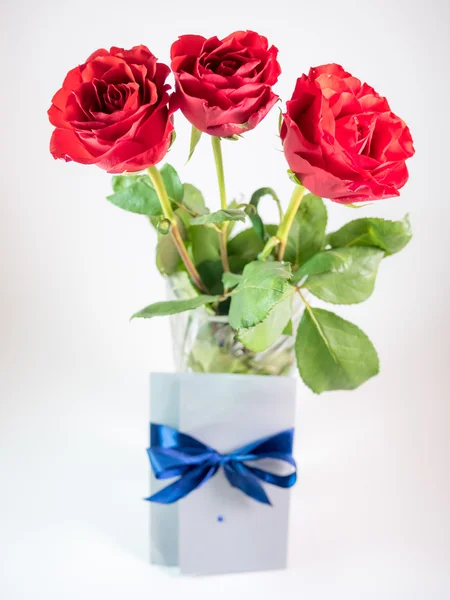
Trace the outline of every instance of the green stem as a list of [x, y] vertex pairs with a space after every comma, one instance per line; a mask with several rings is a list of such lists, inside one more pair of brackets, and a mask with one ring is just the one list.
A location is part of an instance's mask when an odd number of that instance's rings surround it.
[[159, 199], [162, 209], [164, 217], [170, 221], [172, 224], [175, 219], [175, 216], [165, 187], [164, 182], [160, 173], [156, 166], [152, 166], [147, 169], [148, 175], [154, 187]]
[[306, 190], [302, 185], [296, 185], [293, 192], [288, 208], [277, 230], [276, 236], [280, 241], [278, 252], [278, 260], [282, 262], [285, 250], [289, 233], [291, 227], [298, 210], [301, 202]]
[[158, 169], [154, 165], [146, 170], [154, 187], [159, 199], [162, 209], [164, 217], [170, 222], [171, 226], [170, 233], [175, 246], [188, 272], [198, 289], [206, 293], [209, 293], [202, 281], [198, 272], [189, 255], [179, 231], [177, 219], [174, 213], [162, 178]]
[[[217, 175], [221, 205], [221, 209], [226, 209], [227, 205], [225, 181], [221, 143], [220, 137], [216, 136], [212, 136], [211, 138], [214, 157]], [[227, 232], [228, 224], [226, 221], [221, 228], [220, 239], [220, 251], [223, 268], [225, 272], [229, 272], [230, 270], [227, 251]]]
[[230, 272], [230, 268], [228, 259], [227, 244], [227, 223], [224, 223], [223, 227], [219, 234], [220, 253], [221, 257], [222, 264], [224, 272]]
[[262, 251], [258, 256], [259, 261], [260, 260], [266, 260], [270, 254], [273, 248], [280, 244], [280, 240], [275, 236], [272, 236], [266, 243]]
[[226, 193], [224, 173], [222, 153], [221, 145], [221, 141], [220, 137], [212, 136], [212, 145], [214, 156], [216, 169], [220, 196], [221, 206], [222, 210], [227, 208]]

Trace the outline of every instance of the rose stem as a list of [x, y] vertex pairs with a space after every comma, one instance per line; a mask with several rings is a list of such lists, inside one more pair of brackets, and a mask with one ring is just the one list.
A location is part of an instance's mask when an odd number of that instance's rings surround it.
[[302, 185], [296, 185], [292, 194], [288, 208], [278, 228], [276, 235], [280, 242], [278, 250], [278, 260], [281, 261], [283, 260], [289, 232], [306, 190]]
[[259, 261], [260, 260], [266, 260], [271, 253], [273, 249], [274, 248], [278, 245], [280, 244], [280, 240], [275, 236], [272, 236], [266, 243], [262, 251], [258, 256]]
[[208, 294], [208, 292], [203, 283], [198, 272], [189, 255], [180, 234], [176, 217], [174, 213], [162, 178], [158, 169], [154, 165], [146, 170], [149, 177], [157, 193], [162, 209], [164, 217], [170, 222], [171, 226], [170, 234], [187, 271], [191, 277], [198, 289]]
[[[221, 140], [220, 137], [212, 136], [212, 145], [215, 162], [220, 196], [221, 206], [222, 210], [227, 208], [226, 192], [221, 144]], [[220, 253], [224, 271], [229, 272], [230, 270], [227, 251], [227, 230], [228, 222], [223, 222], [219, 239], [220, 243]]]

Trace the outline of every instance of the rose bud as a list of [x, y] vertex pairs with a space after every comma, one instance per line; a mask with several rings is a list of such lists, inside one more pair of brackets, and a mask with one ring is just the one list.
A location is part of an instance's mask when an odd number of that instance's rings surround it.
[[109, 51], [102, 49], [96, 51], [81, 65], [73, 69], [67, 74], [62, 87], [54, 96], [48, 113], [50, 122], [56, 127], [51, 138], [50, 151], [54, 157], [86, 164], [94, 164], [111, 173], [118, 173], [142, 170], [161, 161], [169, 148], [173, 127], [169, 114], [168, 106], [170, 86], [164, 83], [171, 69], [159, 62], [145, 46], [141, 45], [128, 50], [112, 47]]
[[298, 79], [295, 90], [284, 115], [280, 134], [288, 164], [303, 185], [314, 194], [343, 204], [375, 200], [399, 195], [399, 189], [403, 187], [408, 179], [408, 171], [404, 161], [414, 154], [413, 142], [409, 130], [404, 121], [391, 112], [388, 101], [367, 84], [352, 76], [339, 65], [331, 64], [310, 69], [309, 74]]
[[252, 31], [238, 31], [221, 40], [215, 37], [209, 39], [196, 35], [181, 36], [171, 47], [171, 65], [176, 79], [176, 90], [172, 99], [174, 108], [180, 108], [187, 119], [200, 131], [216, 136], [229, 137], [253, 129], [266, 115], [279, 98], [271, 91], [281, 71], [277, 58], [278, 49], [273, 46], [269, 48], [267, 39]]

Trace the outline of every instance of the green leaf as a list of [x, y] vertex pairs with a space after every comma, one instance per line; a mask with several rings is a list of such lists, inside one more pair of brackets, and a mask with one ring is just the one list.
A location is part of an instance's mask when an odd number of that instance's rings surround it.
[[283, 112], [281, 108], [279, 108], [278, 125], [278, 131], [280, 135], [281, 131], [281, 130], [283, 122]]
[[274, 344], [284, 331], [289, 322], [291, 322], [292, 310], [292, 296], [289, 296], [274, 306], [265, 319], [254, 327], [239, 330], [236, 337], [245, 347], [254, 352], [262, 352]]
[[170, 164], [166, 163], [160, 170], [160, 173], [167, 191], [168, 197], [178, 203], [181, 203], [183, 198], [183, 187], [177, 172]]
[[290, 319], [286, 325], [283, 331], [282, 330], [282, 335], [287, 336], [292, 336], [293, 334], [293, 326], [292, 319]]
[[200, 295], [193, 298], [179, 300], [160, 302], [155, 303], [148, 306], [134, 314], [130, 319], [139, 318], [150, 318], [158, 316], [165, 316], [179, 313], [195, 309], [210, 303], [216, 302], [220, 300], [220, 296]]
[[191, 131], [190, 146], [189, 155], [187, 161], [185, 162], [189, 162], [192, 156], [201, 137], [202, 133], [200, 130], [199, 130], [194, 126], [193, 125]]
[[245, 212], [239, 209], [222, 209], [215, 212], [199, 216], [191, 220], [191, 224], [193, 225], [216, 224], [231, 221], [245, 221], [246, 216]]
[[260, 239], [263, 240], [265, 239], [265, 233], [264, 224], [259, 214], [254, 212], [250, 209], [246, 209], [245, 211], [249, 218], [255, 231]]
[[246, 211], [249, 217], [258, 236], [261, 240], [265, 240], [265, 235], [264, 224], [257, 211], [258, 205], [261, 198], [268, 195], [272, 197], [277, 204], [280, 215], [282, 214], [281, 204], [279, 199], [277, 195], [273, 189], [269, 187], [264, 187], [255, 191], [251, 197], [250, 204], [256, 208], [256, 214], [251, 211], [250, 210]]
[[247, 364], [243, 361], [241, 357], [233, 355], [231, 352], [227, 352], [227, 348], [222, 348], [210, 340], [210, 338], [204, 339], [197, 337], [187, 358], [189, 369], [195, 372], [214, 373], [229, 373], [244, 374], [248, 372], [249, 368]]
[[[374, 287], [379, 264], [384, 255], [382, 250], [371, 247], [346, 247], [319, 253], [312, 257], [298, 272], [302, 275], [309, 275], [302, 287], [306, 288], [317, 297], [324, 301], [336, 304], [353, 304], [362, 302], [372, 295]], [[293, 278], [293, 282], [298, 281], [297, 272]]]
[[225, 288], [230, 289], [234, 287], [240, 283], [242, 279], [242, 275], [240, 275], [230, 272], [225, 272], [222, 276], [222, 281]]
[[199, 190], [193, 185], [189, 183], [185, 183], [183, 186], [183, 204], [190, 210], [196, 213], [201, 214], [207, 214], [208, 210], [205, 205], [205, 201], [203, 196], [200, 190]]
[[291, 276], [289, 265], [278, 262], [256, 261], [246, 264], [241, 281], [235, 290], [230, 304], [229, 321], [231, 326], [236, 329], [253, 327], [264, 320], [275, 306], [293, 293], [294, 289], [287, 281]]
[[182, 221], [183, 225], [186, 230], [190, 229], [190, 222], [192, 218], [192, 217], [188, 212], [180, 207], [175, 210], [175, 211], [178, 215], [179, 219]]
[[115, 193], [106, 197], [110, 202], [124, 210], [138, 214], [153, 216], [162, 215], [162, 209], [158, 197], [147, 176], [140, 175], [138, 176], [114, 176], [112, 180], [113, 189]]
[[249, 203], [257, 207], [261, 198], [268, 195], [271, 196], [276, 203], [280, 210], [281, 204], [279, 198], [276, 193], [272, 188], [268, 187], [262, 187], [257, 190], [253, 193], [251, 199]]
[[218, 232], [211, 228], [205, 226], [201, 227], [200, 226], [189, 229], [189, 234], [192, 246], [192, 252], [195, 265], [198, 265], [206, 261], [211, 261], [220, 260], [220, 251], [219, 236]]
[[363, 218], [354, 220], [348, 223], [336, 232], [329, 234], [327, 241], [332, 247], [355, 246], [374, 246], [380, 248], [388, 255], [394, 254], [404, 248], [408, 243], [412, 237], [411, 227], [408, 214], [403, 220], [397, 221], [391, 221], [379, 218]]
[[[230, 239], [235, 227], [238, 222], [239, 221], [229, 221], [227, 224], [227, 240], [229, 240]], [[241, 208], [241, 205], [238, 205], [237, 199], [233, 199], [232, 201], [228, 203], [227, 208], [228, 209], [236, 209]]]
[[[137, 182], [144, 179], [143, 175], [113, 175], [111, 182], [113, 191], [116, 193], [131, 186]], [[148, 181], [148, 186], [153, 187], [148, 177], [145, 177]]]
[[264, 243], [252, 227], [240, 232], [228, 242], [227, 246], [230, 262], [230, 266], [233, 264], [232, 270], [242, 270], [246, 264], [257, 259], [258, 255], [264, 247]]
[[324, 203], [322, 199], [312, 194], [307, 194], [303, 198], [290, 230], [284, 255], [284, 259], [290, 262], [294, 265], [300, 266], [315, 254], [324, 248], [326, 238], [325, 234], [327, 222], [327, 211]]
[[156, 264], [161, 274], [170, 276], [178, 270], [182, 263], [181, 259], [171, 236], [169, 235], [163, 235], [159, 234], [158, 239], [156, 259]]
[[195, 266], [196, 266], [201, 278], [209, 292], [215, 294], [222, 294], [224, 289], [222, 283], [223, 267], [220, 255], [219, 238], [218, 232], [213, 229], [206, 226], [197, 226], [189, 229], [189, 235], [191, 242], [192, 255]]
[[[156, 256], [156, 263], [160, 272], [165, 275], [172, 275], [180, 269], [183, 264], [175, 244], [171, 235], [164, 235], [158, 232], [158, 240]], [[180, 217], [180, 210], [174, 212], [175, 213], [180, 234], [184, 241], [186, 238], [186, 229]], [[156, 227], [158, 227], [158, 223], [154, 223]]]
[[366, 334], [355, 325], [328, 311], [316, 308], [306, 308], [298, 329], [295, 348], [298, 366], [303, 381], [316, 393], [326, 391], [343, 389], [350, 390], [356, 388], [379, 372], [379, 360], [375, 349]]
[[320, 274], [324, 273], [333, 269], [338, 270], [345, 265], [345, 256], [341, 255], [341, 254], [331, 250], [320, 252], [315, 255], [305, 263], [296, 271], [294, 273], [291, 279], [292, 283], [297, 283], [308, 276]]
[[209, 293], [214, 294], [223, 294], [224, 288], [222, 281], [223, 269], [222, 261], [219, 259], [217, 260], [207, 260], [196, 265], [200, 277]]
[[358, 209], [363, 208], [370, 205], [370, 203], [360, 204], [350, 203], [346, 203], [341, 205], [347, 208], [356, 209]]
[[290, 180], [297, 185], [302, 185], [300, 181], [297, 176], [292, 170], [288, 169], [287, 173]]

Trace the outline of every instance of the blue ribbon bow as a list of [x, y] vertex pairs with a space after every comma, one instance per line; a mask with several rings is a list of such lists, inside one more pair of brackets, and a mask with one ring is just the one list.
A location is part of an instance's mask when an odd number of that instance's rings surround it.
[[[166, 504], [172, 504], [206, 483], [222, 466], [230, 484], [257, 501], [270, 505], [271, 503], [260, 481], [272, 484], [282, 488], [289, 488], [296, 483], [296, 464], [292, 454], [294, 429], [289, 429], [253, 442], [228, 454], [222, 454], [192, 437], [166, 425], [150, 423], [151, 445], [147, 450], [152, 469], [157, 479], [167, 479], [175, 477], [179, 479], [145, 500]], [[245, 464], [247, 462], [266, 458], [280, 460], [288, 463], [294, 467], [294, 471], [288, 475], [279, 475]]]

